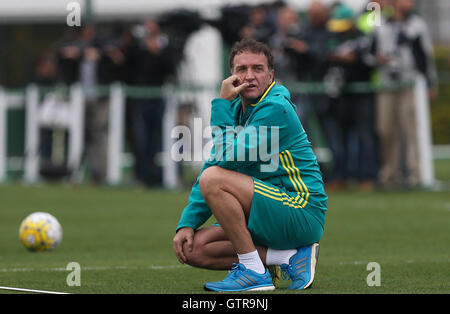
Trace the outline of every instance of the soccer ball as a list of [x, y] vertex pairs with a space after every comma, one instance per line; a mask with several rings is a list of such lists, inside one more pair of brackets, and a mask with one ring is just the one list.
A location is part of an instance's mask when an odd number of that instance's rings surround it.
[[19, 229], [19, 236], [25, 247], [32, 251], [50, 251], [55, 249], [59, 245], [62, 240], [62, 227], [56, 218], [48, 213], [44, 212], [35, 212], [26, 217], [22, 222]]

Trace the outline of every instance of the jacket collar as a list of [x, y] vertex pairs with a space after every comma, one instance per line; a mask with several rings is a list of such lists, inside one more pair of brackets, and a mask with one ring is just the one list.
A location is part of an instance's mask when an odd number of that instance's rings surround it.
[[266, 90], [263, 94], [259, 99], [257, 103], [253, 104], [251, 104], [249, 105], [254, 107], [258, 105], [267, 95], [272, 88], [276, 83], [277, 82], [273, 81]]

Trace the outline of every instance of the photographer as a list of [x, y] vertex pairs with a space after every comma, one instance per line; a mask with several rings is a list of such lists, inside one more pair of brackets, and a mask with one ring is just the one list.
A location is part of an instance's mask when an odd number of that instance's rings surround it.
[[[377, 33], [377, 58], [380, 65], [380, 71], [381, 81], [393, 87], [403, 82], [414, 81], [418, 74], [423, 75], [427, 80], [430, 98], [435, 97], [437, 83], [435, 66], [432, 57], [432, 42], [426, 25], [423, 19], [413, 13], [414, 5], [414, 0], [395, 0], [394, 5], [394, 15], [380, 26]], [[412, 187], [419, 185], [420, 177], [418, 154], [414, 93], [413, 88], [404, 88], [393, 91], [379, 92], [377, 102], [377, 129], [380, 143], [381, 165], [379, 176], [379, 183], [386, 188], [403, 186]], [[401, 159], [405, 160], [406, 175], [402, 175]], [[402, 145], [404, 145], [404, 158], [401, 157]]]
[[332, 103], [330, 115], [335, 121], [334, 129], [328, 131], [330, 147], [333, 153], [334, 164], [333, 170], [329, 177], [328, 187], [338, 189], [345, 187], [349, 179], [356, 178], [358, 182], [358, 189], [365, 191], [374, 190], [377, 172], [376, 147], [374, 123], [374, 107], [373, 98], [370, 90], [356, 93], [350, 90], [344, 90], [348, 83], [369, 83], [375, 66], [374, 43], [372, 37], [364, 34], [356, 28], [354, 21], [354, 12], [348, 7], [340, 3], [334, 10], [328, 24], [328, 28], [335, 35], [331, 41], [332, 50], [329, 55], [329, 70], [326, 75], [326, 81], [340, 82], [331, 98]]

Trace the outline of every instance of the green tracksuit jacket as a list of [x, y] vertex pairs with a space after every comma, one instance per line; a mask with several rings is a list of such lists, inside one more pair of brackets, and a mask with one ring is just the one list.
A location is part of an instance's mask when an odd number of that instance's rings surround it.
[[[219, 166], [226, 169], [233, 170], [274, 185], [289, 195], [297, 197], [321, 223], [323, 228], [327, 203], [327, 197], [325, 193], [320, 169], [310, 143], [296, 113], [296, 106], [290, 101], [290, 93], [285, 87], [274, 82], [269, 87], [256, 104], [250, 105], [243, 114], [239, 96], [231, 102], [225, 99], [216, 99], [212, 100], [211, 123], [213, 130], [213, 147], [210, 158], [203, 165], [202, 172], [207, 168], [213, 166]], [[199, 176], [191, 191], [188, 204], [183, 211], [177, 229], [184, 227], [198, 228], [208, 220], [212, 213], [202, 196], [199, 186]]]

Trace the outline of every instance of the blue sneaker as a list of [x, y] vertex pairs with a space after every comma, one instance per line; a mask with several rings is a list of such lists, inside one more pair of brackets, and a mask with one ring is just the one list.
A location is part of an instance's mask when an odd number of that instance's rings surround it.
[[292, 280], [292, 282], [288, 289], [293, 290], [302, 290], [307, 288], [311, 286], [313, 282], [315, 273], [315, 269], [318, 258], [319, 250], [319, 246], [318, 242], [308, 246], [302, 247], [297, 250], [297, 253], [292, 256], [289, 261], [289, 264], [285, 264], [281, 265], [281, 269], [283, 274], [285, 278], [287, 277]]
[[233, 267], [232, 269], [224, 280], [218, 282], [208, 283], [204, 285], [204, 290], [215, 291], [233, 292], [244, 291], [265, 291], [274, 290], [275, 288], [272, 283], [272, 278], [268, 270], [263, 274], [259, 274], [247, 268], [241, 264], [233, 263]]

